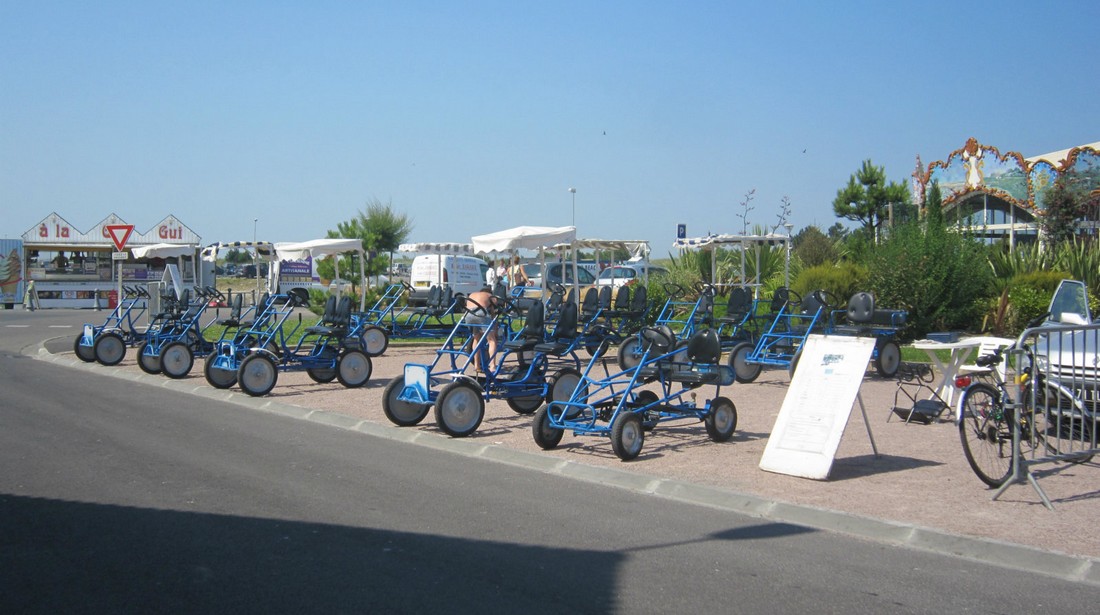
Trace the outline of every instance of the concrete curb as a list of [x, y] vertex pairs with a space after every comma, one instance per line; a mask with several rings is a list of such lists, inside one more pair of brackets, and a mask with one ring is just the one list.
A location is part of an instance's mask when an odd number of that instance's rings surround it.
[[39, 360], [225, 402], [255, 410], [466, 456], [668, 499], [826, 531], [836, 532], [868, 540], [956, 557], [991, 565], [1047, 575], [1071, 581], [1100, 585], [1100, 561], [1085, 557], [1073, 556], [1000, 541], [952, 534], [938, 530], [831, 510], [766, 499], [750, 494], [647, 475], [625, 470], [587, 465], [573, 461], [411, 429], [387, 425], [332, 412], [315, 410], [148, 374], [115, 369], [48, 352], [44, 342], [24, 348], [23, 354]]

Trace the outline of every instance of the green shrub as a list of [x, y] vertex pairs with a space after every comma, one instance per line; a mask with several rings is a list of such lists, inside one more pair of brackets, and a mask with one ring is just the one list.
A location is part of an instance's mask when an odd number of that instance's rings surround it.
[[[322, 290], [314, 288], [309, 290], [310, 311], [319, 316], [323, 314], [324, 308], [330, 292], [326, 290]], [[381, 296], [381, 290], [372, 288], [367, 291], [365, 306], [369, 309]], [[353, 304], [351, 309], [358, 312], [360, 304], [360, 294], [350, 294]]]
[[1062, 280], [1071, 277], [1067, 273], [1055, 271], [1034, 271], [1015, 276], [1009, 281], [1008, 288], [1009, 308], [1006, 323], [1006, 332], [1015, 335], [1020, 334], [1030, 321], [1046, 312], [1057, 286]]
[[854, 263], [844, 262], [836, 265], [826, 264], [803, 269], [791, 284], [792, 290], [804, 297], [816, 290], [823, 289], [835, 298], [840, 305], [832, 306], [839, 308], [846, 306], [849, 298], [856, 293], [867, 288], [868, 273], [867, 269]]
[[887, 308], [905, 308], [908, 312], [908, 326], [904, 334], [908, 337], [923, 337], [927, 332], [939, 330], [974, 329], [980, 324], [985, 300], [993, 296], [993, 274], [986, 257], [986, 248], [981, 243], [942, 227], [911, 222], [894, 228], [869, 259], [869, 283], [878, 305]]

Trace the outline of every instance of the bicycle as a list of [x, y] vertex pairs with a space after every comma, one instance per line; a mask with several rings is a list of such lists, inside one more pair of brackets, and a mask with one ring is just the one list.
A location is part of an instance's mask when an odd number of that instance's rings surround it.
[[[1063, 455], [1060, 447], [1064, 440], [1076, 441], [1092, 439], [1084, 430], [1091, 430], [1093, 422], [1082, 420], [1091, 414], [1069, 389], [1055, 383], [1048, 383], [1041, 374], [1033, 378], [1031, 366], [1036, 364], [1030, 349], [1025, 348], [1017, 379], [1018, 389], [1016, 397], [1012, 397], [1008, 386], [996, 367], [1004, 360], [1005, 349], [999, 348], [992, 354], [977, 357], [976, 363], [979, 367], [988, 368], [991, 381], [976, 381], [966, 385], [958, 406], [959, 434], [966, 459], [978, 478], [990, 487], [1000, 488], [1012, 477], [1014, 459], [1022, 463], [1026, 453], [1043, 452], [1053, 455]], [[1066, 460], [1072, 463], [1086, 463], [1094, 456], [1086, 450], [1076, 455], [1070, 455]], [[1019, 448], [1013, 446], [1013, 423], [1019, 430]], [[1045, 407], [1035, 410], [1035, 400], [1043, 400]]]

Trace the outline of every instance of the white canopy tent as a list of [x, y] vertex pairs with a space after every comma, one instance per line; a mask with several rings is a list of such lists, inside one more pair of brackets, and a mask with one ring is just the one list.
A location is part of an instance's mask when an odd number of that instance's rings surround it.
[[474, 251], [479, 254], [487, 254], [507, 252], [515, 252], [519, 250], [538, 250], [543, 278], [545, 280], [545, 264], [544, 249], [555, 245], [574, 242], [576, 238], [576, 230], [574, 226], [556, 227], [521, 226], [488, 234], [472, 237]]
[[558, 227], [521, 226], [484, 235], [476, 236], [472, 238], [474, 252], [481, 254], [496, 252], [512, 252], [523, 249], [530, 250], [539, 250], [561, 243], [572, 243], [576, 238], [576, 230], [574, 226]]
[[365, 252], [362, 245], [362, 241], [358, 239], [333, 238], [329, 239], [319, 239], [296, 243], [278, 243], [274, 244], [277, 260], [303, 260], [307, 258], [316, 259], [331, 256], [339, 257], [339, 255], [349, 252], [355, 252], [359, 254], [359, 276], [360, 284], [364, 285], [361, 297], [360, 311], [364, 311], [366, 298], [365, 279]]
[[[262, 261], [270, 263], [275, 259], [274, 245], [270, 242], [262, 241], [238, 241], [234, 242], [217, 242], [204, 247], [201, 253], [202, 260], [216, 264], [221, 249], [230, 249], [245, 250], [253, 256], [253, 264], [257, 265], [257, 261]], [[261, 279], [260, 272], [260, 267], [256, 266], [256, 272], [257, 288]]]
[[[694, 249], [704, 249], [712, 251], [711, 262], [711, 279], [716, 282], [716, 261], [714, 254], [719, 246], [732, 246], [737, 248], [740, 253], [741, 266], [740, 270], [743, 278], [745, 269], [745, 250], [750, 247], [754, 249], [757, 263], [760, 263], [760, 253], [761, 247], [766, 245], [770, 246], [779, 245], [784, 246], [785, 253], [784, 284], [789, 287], [790, 244], [791, 240], [790, 235], [772, 234], [759, 235], [743, 235], [713, 234], [702, 237], [678, 239], [672, 245], [679, 250]], [[756, 270], [753, 284], [745, 284], [752, 286], [755, 297], [760, 287], [759, 270]]]
[[231, 249], [245, 250], [254, 254], [257, 259], [268, 261], [274, 260], [275, 255], [274, 246], [271, 242], [257, 241], [239, 241], [235, 242], [219, 242], [211, 244], [203, 248], [201, 255], [203, 260], [212, 262], [216, 262], [220, 252], [223, 249]]
[[419, 243], [408, 243], [402, 244], [398, 247], [398, 251], [403, 252], [445, 255], [474, 255], [473, 244], [465, 243], [443, 243], [421, 242]]
[[[152, 245], [134, 246], [130, 250], [134, 258], [159, 258], [166, 259], [175, 258], [177, 268], [183, 270], [183, 257], [192, 256], [192, 278], [196, 284], [202, 284], [197, 264], [198, 246], [191, 244], [178, 244], [161, 243]], [[181, 290], [177, 287], [177, 293]]]
[[613, 251], [623, 250], [631, 254], [631, 261], [641, 260], [645, 263], [643, 276], [648, 284], [648, 257], [650, 250], [648, 241], [642, 240], [617, 240], [595, 239], [577, 239], [567, 244], [560, 244], [553, 247], [561, 251], [570, 250], [573, 272], [574, 287], [579, 290], [579, 281], [577, 251], [584, 249], [595, 251], [596, 261], [600, 262], [599, 255], [600, 251]]

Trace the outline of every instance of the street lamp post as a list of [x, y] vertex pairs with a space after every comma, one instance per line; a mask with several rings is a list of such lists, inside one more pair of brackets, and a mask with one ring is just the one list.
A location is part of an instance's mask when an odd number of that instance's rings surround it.
[[[258, 291], [260, 284], [260, 278], [261, 280], [258, 258], [258, 249], [256, 245], [257, 241], [257, 234], [258, 218], [254, 218], [254, 232], [252, 252], [253, 254], [253, 263], [256, 273], [256, 288]], [[255, 301], [255, 294], [254, 299]]]
[[575, 229], [575, 202], [576, 188], [571, 186], [568, 190], [572, 196], [572, 225]]

